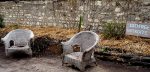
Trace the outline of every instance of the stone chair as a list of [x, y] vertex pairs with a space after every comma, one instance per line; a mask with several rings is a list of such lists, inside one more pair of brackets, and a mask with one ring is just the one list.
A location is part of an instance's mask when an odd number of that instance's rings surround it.
[[[66, 42], [62, 42], [63, 50], [63, 56], [62, 65], [66, 64], [73, 65], [78, 68], [81, 70], [79, 71], [84, 71], [86, 66], [92, 64], [92, 63], [96, 63], [96, 61], [94, 57], [94, 53], [95, 49], [94, 49], [97, 44], [99, 41], [99, 36], [95, 33], [91, 31], [83, 31], [81, 32], [80, 32], [73, 36], [70, 40]], [[74, 52], [72, 46], [74, 45], [78, 45], [80, 46], [80, 50], [78, 52]]]
[[34, 39], [34, 35], [32, 31], [31, 30], [21, 29], [15, 29], [17, 30], [13, 30], [8, 33], [4, 38], [2, 38], [0, 39], [4, 42], [5, 46], [5, 50], [6, 56], [8, 56], [12, 53], [17, 51], [21, 51], [25, 52], [25, 53], [30, 55], [31, 57], [32, 55], [32, 51], [30, 45], [30, 41], [33, 37]]

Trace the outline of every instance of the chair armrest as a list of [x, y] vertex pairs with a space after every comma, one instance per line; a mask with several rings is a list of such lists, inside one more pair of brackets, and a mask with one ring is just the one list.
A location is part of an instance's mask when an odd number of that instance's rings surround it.
[[10, 34], [13, 32], [9, 32], [5, 37], [1, 38], [1, 39], [3, 42], [5, 46], [5, 49], [9, 48], [10, 44], [9, 41], [10, 43], [10, 38], [9, 40]]
[[30, 38], [28, 42], [28, 46], [31, 47], [31, 43], [34, 42], [34, 38]]
[[69, 45], [69, 44], [68, 40], [67, 42], [61, 42], [62, 45]]
[[63, 55], [65, 55], [69, 53], [72, 53], [73, 51], [71, 44], [68, 42], [61, 42], [63, 50]]
[[1, 38], [1, 42], [2, 41], [4, 42], [8, 40], [4, 37], [5, 38]]
[[8, 49], [10, 47], [9, 40], [5, 40], [4, 38], [0, 39], [2, 40], [5, 46], [5, 49]]
[[29, 29], [30, 33], [30, 37], [31, 39], [34, 38], [34, 33], [30, 30]]
[[4, 42], [4, 38], [0, 38], [2, 39], [0, 40]]
[[94, 51], [93, 47], [92, 49], [89, 50], [89, 49], [83, 52], [82, 59], [82, 61], [86, 61], [91, 60], [91, 58], [94, 52]]

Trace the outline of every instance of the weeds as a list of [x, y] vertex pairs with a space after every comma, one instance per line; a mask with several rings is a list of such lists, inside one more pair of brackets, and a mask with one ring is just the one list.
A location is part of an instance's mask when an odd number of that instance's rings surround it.
[[102, 25], [102, 33], [104, 38], [108, 39], [112, 38], [119, 39], [125, 36], [125, 25], [127, 24], [123, 23], [112, 22], [108, 23], [109, 22], [105, 23]]
[[0, 28], [4, 28], [5, 27], [3, 15], [0, 15]]

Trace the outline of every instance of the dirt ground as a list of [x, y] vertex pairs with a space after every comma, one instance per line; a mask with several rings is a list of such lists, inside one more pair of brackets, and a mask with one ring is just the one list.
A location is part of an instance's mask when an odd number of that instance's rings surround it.
[[[0, 48], [0, 72], [79, 72], [79, 70], [78, 69], [74, 67], [70, 67], [62, 66], [61, 59], [60, 57], [56, 56], [51, 56], [37, 57], [33, 57], [31, 58], [27, 57], [18, 59], [14, 58], [9, 58], [5, 56], [4, 49], [2, 48]], [[91, 66], [86, 68], [86, 72], [150, 72], [150, 69], [146, 68], [144, 68], [136, 66], [129, 66], [121, 64], [113, 63], [115, 62], [102, 61], [98, 61], [98, 66]]]
[[[0, 47], [0, 72], [78, 72], [80, 71], [76, 68], [72, 67], [68, 67], [62, 66], [61, 59], [60, 57], [56, 56], [50, 56], [52, 55], [41, 57], [36, 57], [28, 58], [30, 57], [18, 59], [14, 58], [10, 58], [6, 57], [4, 52], [4, 47]], [[150, 72], [150, 69], [137, 66], [128, 66], [125, 64], [120, 64], [112, 62], [104, 61], [98, 61], [98, 66], [94, 66], [88, 67], [86, 68], [86, 72]], [[33, 27], [27, 29], [32, 29], [30, 30], [34, 31], [34, 32], [36, 36], [40, 36], [47, 35], [53, 38], [60, 39], [66, 39], [72, 37], [76, 32], [76, 31], [72, 29], [67, 30], [67, 29], [50, 28], [35, 28], [37, 27], [31, 28]], [[6, 30], [10, 31], [12, 29], [8, 28], [5, 28], [4, 30], [3, 28], [1, 32], [4, 32]], [[103, 40], [103, 41], [108, 43], [110, 41]], [[105, 45], [107, 44], [103, 44], [101, 45]], [[114, 41], [113, 43], [115, 43]], [[118, 46], [118, 43], [117, 44]]]

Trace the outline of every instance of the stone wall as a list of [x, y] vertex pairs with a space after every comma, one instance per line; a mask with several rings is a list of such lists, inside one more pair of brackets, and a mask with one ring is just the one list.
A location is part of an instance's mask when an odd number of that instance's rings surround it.
[[4, 15], [5, 23], [8, 24], [12, 24], [31, 25], [47, 25], [52, 26], [71, 27], [78, 27], [79, 20], [80, 16], [83, 16], [83, 23], [85, 23], [81, 26], [86, 29], [89, 25], [94, 27], [92, 28], [95, 29], [100, 29], [100, 25], [105, 21], [110, 21], [114, 20], [121, 21], [129, 21], [140, 20], [149, 21], [150, 19], [150, 12], [149, 14], [150, 8], [149, 1], [147, 2], [143, 2], [140, 4], [139, 4], [135, 2], [133, 4], [129, 5], [128, 6], [126, 2], [119, 1], [120, 5], [118, 6], [116, 6], [116, 2], [105, 2], [104, 0], [100, 1], [96, 1], [88, 0], [85, 2], [79, 1], [81, 0], [75, 0], [74, 2], [60, 1], [51, 0], [47, 1], [20, 1], [20, 2], [16, 4], [15, 2], [9, 1], [4, 2], [0, 2], [0, 14]]
[[11, 2], [4, 2], [0, 3], [1, 7], [0, 5], [1, 8], [0, 9], [1, 14], [3, 14], [4, 15], [6, 24], [20, 24], [35, 25], [40, 25], [42, 24], [47, 25], [51, 23], [53, 23], [53, 19], [52, 18], [53, 14], [51, 10], [50, 12], [50, 10], [46, 12], [45, 6], [44, 2], [20, 2], [16, 4], [17, 3]]
[[[70, 25], [73, 25], [78, 24], [79, 19], [79, 15], [76, 14], [75, 13], [78, 11], [74, 12], [70, 12], [71, 10], [71, 8], [67, 8], [67, 4], [66, 6], [65, 3], [63, 7], [60, 6], [63, 4], [57, 3], [53, 3], [53, 1], [47, 1], [49, 2], [41, 1], [21, 1], [18, 3], [17, 4], [13, 2], [9, 1], [10, 2], [1, 2], [0, 5], [0, 14], [4, 15], [5, 23], [8, 24], [14, 24], [31, 25], [42, 25], [59, 26], [65, 26], [69, 25], [70, 22]], [[74, 13], [76, 15], [72, 16]], [[61, 3], [63, 3], [62, 1]], [[69, 26], [71, 27], [73, 26]]]

